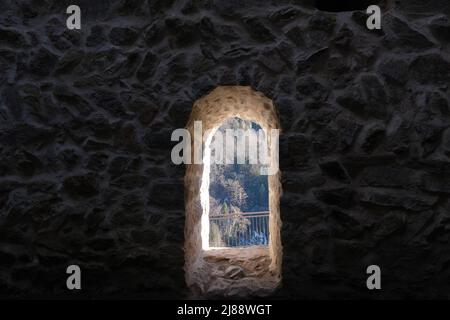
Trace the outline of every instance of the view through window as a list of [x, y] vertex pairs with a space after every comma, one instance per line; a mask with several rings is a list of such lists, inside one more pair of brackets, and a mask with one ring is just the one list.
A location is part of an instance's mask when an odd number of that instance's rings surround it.
[[[239, 164], [236, 157], [236, 152], [239, 139], [243, 139], [243, 133], [248, 137], [249, 133], [256, 137], [261, 128], [257, 123], [237, 118], [230, 118], [219, 127], [212, 138], [211, 144], [215, 145], [218, 135], [226, 137], [226, 131], [233, 131], [234, 147], [233, 164], [216, 164], [212, 162], [210, 167], [209, 202], [210, 206], [209, 215], [209, 247], [228, 247], [267, 246], [269, 241], [269, 209], [268, 186], [268, 176], [260, 174], [261, 164], [253, 164], [249, 159], [249, 139], [244, 137], [246, 143], [245, 164]], [[211, 158], [213, 158], [217, 150], [211, 149]], [[228, 143], [223, 139], [223, 144]]]

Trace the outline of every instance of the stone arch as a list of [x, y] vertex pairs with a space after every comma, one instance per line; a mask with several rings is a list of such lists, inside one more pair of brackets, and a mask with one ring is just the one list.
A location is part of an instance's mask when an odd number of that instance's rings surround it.
[[[200, 194], [200, 190], [202, 182], [203, 164], [187, 164], [185, 178], [185, 207], [186, 211], [185, 234], [185, 279], [194, 294], [202, 296], [216, 295], [223, 296], [258, 296], [271, 293], [281, 283], [281, 273], [282, 249], [280, 233], [281, 224], [279, 201], [281, 194], [280, 172], [269, 176], [269, 208], [270, 212], [269, 225], [270, 235], [268, 249], [256, 248], [227, 249], [207, 251], [203, 250], [202, 243], [201, 227], [203, 211]], [[201, 144], [205, 144], [207, 138], [204, 133], [219, 126], [228, 118], [236, 117], [258, 123], [267, 132], [271, 129], [280, 129], [280, 123], [276, 109], [272, 101], [261, 93], [257, 92], [246, 86], [220, 86], [195, 102], [187, 126], [192, 138], [191, 152], [194, 153], [194, 121], [202, 121], [202, 129]], [[220, 277], [222, 270], [228, 266], [227, 261], [242, 265], [246, 268], [248, 275], [238, 281]], [[251, 269], [263, 268], [259, 273]], [[273, 147], [269, 140], [269, 148]]]

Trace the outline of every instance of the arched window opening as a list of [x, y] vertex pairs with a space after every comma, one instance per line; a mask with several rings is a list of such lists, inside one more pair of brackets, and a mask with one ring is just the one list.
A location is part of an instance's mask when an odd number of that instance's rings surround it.
[[[210, 147], [205, 149], [211, 153], [209, 165], [209, 177], [204, 175], [204, 179], [209, 179], [209, 210], [209, 248], [224, 248], [258, 246], [267, 246], [269, 242], [269, 213], [268, 180], [267, 175], [261, 175], [261, 163], [258, 158], [258, 136], [265, 136], [262, 128], [257, 123], [234, 117], [226, 120], [214, 133], [210, 142], [216, 149]], [[232, 154], [231, 164], [224, 163], [222, 155], [227, 153], [227, 147]], [[238, 153], [243, 153], [243, 159], [239, 159]], [[243, 151], [238, 149], [243, 147]]]
[[[187, 284], [192, 293], [192, 298], [209, 297], [252, 297], [268, 295], [278, 287], [281, 281], [281, 271], [282, 251], [280, 231], [281, 224], [279, 203], [281, 192], [280, 173], [278, 169], [278, 135], [271, 136], [280, 129], [278, 115], [272, 101], [259, 92], [253, 91], [250, 87], [234, 86], [223, 86], [217, 88], [194, 103], [187, 128], [192, 138], [191, 149], [192, 159], [198, 154], [202, 154], [202, 163], [195, 162], [186, 166], [185, 187], [186, 220], [185, 229], [185, 275]], [[257, 154], [263, 161], [252, 162], [250, 148], [250, 142], [247, 142], [246, 154], [239, 153], [237, 133], [232, 139], [236, 147], [234, 152], [229, 151], [226, 132], [221, 141], [217, 139], [221, 132], [238, 127], [238, 129], [250, 128], [249, 132], [258, 132]], [[222, 153], [217, 151], [222, 143], [227, 143]], [[194, 133], [199, 127], [201, 132], [200, 137]], [[224, 162], [216, 162], [222, 155]], [[243, 141], [250, 141], [246, 137]], [[202, 147], [199, 153], [198, 146]], [[259, 168], [260, 174], [256, 174]]]

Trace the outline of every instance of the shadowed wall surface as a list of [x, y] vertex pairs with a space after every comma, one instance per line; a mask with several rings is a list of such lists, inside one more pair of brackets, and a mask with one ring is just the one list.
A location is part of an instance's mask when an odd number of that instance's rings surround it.
[[[224, 0], [159, 0], [78, 1], [26, 0], [0, 2], [0, 297], [112, 297], [185, 298], [189, 295], [184, 273], [184, 167], [171, 164], [172, 130], [185, 127], [195, 101], [220, 85], [247, 85], [271, 99], [278, 110], [282, 132], [280, 139], [280, 165], [283, 194], [280, 200], [281, 236], [283, 252], [281, 289], [273, 293], [273, 298], [450, 298], [450, 196], [449, 24], [449, 1], [393, 0], [383, 10], [382, 30], [370, 31], [365, 26], [367, 16], [363, 11], [330, 13], [314, 9], [314, 1]], [[66, 268], [70, 264], [78, 264], [82, 270], [82, 291], [72, 293], [66, 289]], [[377, 263], [382, 269], [382, 290], [373, 293], [366, 289], [366, 266]], [[70, 4], [79, 4], [82, 11], [82, 30], [67, 31], [65, 8]]]

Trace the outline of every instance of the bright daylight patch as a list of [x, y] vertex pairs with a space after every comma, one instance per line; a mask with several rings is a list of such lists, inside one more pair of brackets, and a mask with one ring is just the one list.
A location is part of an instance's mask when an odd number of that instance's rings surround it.
[[[207, 139], [205, 154], [205, 162], [202, 185], [202, 204], [207, 213], [202, 220], [202, 233], [204, 248], [233, 247], [242, 247], [258, 245], [267, 246], [269, 241], [269, 215], [268, 176], [260, 174], [261, 166], [258, 161], [251, 161], [251, 157], [258, 156], [257, 143], [251, 141], [252, 137], [256, 139], [261, 128], [257, 123], [237, 118], [229, 118]], [[230, 147], [230, 139], [233, 159], [229, 159], [228, 164], [215, 164], [214, 160], [217, 153], [223, 153], [225, 146]], [[245, 143], [245, 153], [239, 162], [237, 152], [240, 143]], [[222, 137], [226, 137], [226, 132], [231, 133], [226, 143]], [[253, 143], [254, 148], [250, 147]]]

